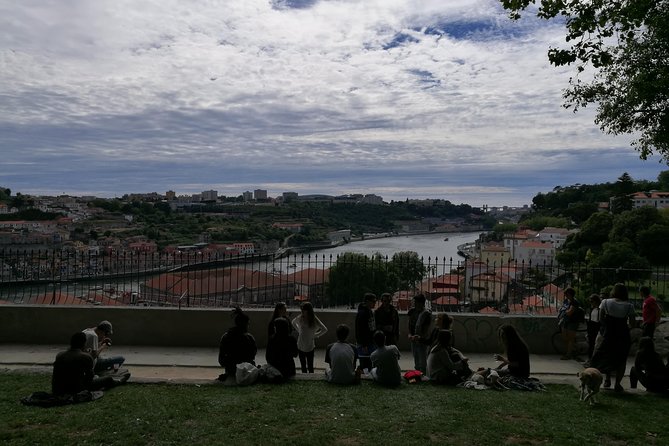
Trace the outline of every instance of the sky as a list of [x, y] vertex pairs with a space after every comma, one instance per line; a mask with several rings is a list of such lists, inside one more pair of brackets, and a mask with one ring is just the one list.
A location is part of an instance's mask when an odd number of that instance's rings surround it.
[[655, 157], [643, 162], [629, 145], [632, 137], [604, 135], [594, 123], [593, 107], [574, 112], [563, 108], [562, 92], [573, 72], [548, 64], [547, 47], [564, 45], [564, 29], [559, 22], [545, 22], [529, 16], [518, 22], [510, 21], [496, 0], [161, 0], [157, 1], [127, 0], [0, 0], [0, 185], [25, 194], [121, 196], [126, 193], [175, 191], [186, 195], [212, 189], [233, 197], [246, 190], [267, 189], [271, 197], [290, 190], [302, 194], [375, 193], [387, 201], [411, 198], [443, 198], [457, 204], [528, 205], [534, 195], [562, 186], [614, 181], [625, 171], [635, 179], [654, 179], [666, 166]]

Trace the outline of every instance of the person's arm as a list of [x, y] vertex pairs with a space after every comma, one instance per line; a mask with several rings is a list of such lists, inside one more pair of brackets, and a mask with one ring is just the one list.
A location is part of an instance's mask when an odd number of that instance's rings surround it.
[[332, 344], [329, 344], [326, 349], [325, 357], [325, 361], [327, 364], [331, 364], [330, 351], [332, 347]]
[[328, 330], [327, 328], [318, 317], [315, 316], [316, 328], [315, 332], [314, 333], [314, 338], [317, 338], [325, 334]]
[[300, 325], [298, 319], [302, 319], [301, 318], [299, 315], [292, 320], [292, 325], [297, 332], [300, 333]]

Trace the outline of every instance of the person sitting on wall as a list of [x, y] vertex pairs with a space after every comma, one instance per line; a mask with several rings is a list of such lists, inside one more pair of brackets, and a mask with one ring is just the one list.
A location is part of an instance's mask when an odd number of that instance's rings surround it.
[[331, 383], [340, 384], [354, 384], [360, 381], [361, 372], [360, 368], [356, 369], [356, 363], [358, 359], [358, 354], [355, 347], [347, 341], [350, 330], [348, 326], [344, 324], [340, 324], [336, 330], [337, 342], [328, 345], [325, 356], [325, 362], [330, 366], [325, 372], [327, 381]]
[[219, 348], [219, 355], [218, 360], [220, 365], [225, 368], [225, 373], [217, 377], [221, 381], [226, 381], [227, 377], [236, 377], [236, 365], [245, 362], [255, 364], [255, 356], [257, 352], [257, 348], [255, 339], [248, 331], [250, 320], [248, 316], [238, 306], [233, 310], [232, 315], [234, 322], [234, 326], [228, 329], [225, 334], [221, 337]]
[[443, 329], [439, 331], [437, 343], [431, 349], [427, 361], [427, 375], [432, 383], [454, 385], [464, 381], [473, 374], [468, 364], [469, 359], [463, 355], [460, 351], [452, 347], [452, 331]]
[[273, 324], [275, 331], [273, 335], [269, 338], [266, 349], [266, 360], [268, 364], [274, 367], [281, 372], [284, 380], [294, 377], [296, 373], [294, 358], [298, 356], [298, 349], [296, 339], [290, 335], [291, 329], [291, 323], [285, 317], [279, 317], [273, 320]]
[[110, 337], [113, 333], [112, 325], [108, 320], [103, 320], [95, 327], [87, 328], [81, 332], [87, 337], [85, 347], [87, 351], [92, 357], [95, 363], [94, 367], [94, 371], [96, 375], [109, 371], [117, 371], [120, 366], [124, 363], [125, 359], [123, 356], [119, 356], [101, 357], [100, 355], [111, 346], [112, 342]]
[[402, 381], [401, 369], [399, 365], [400, 351], [395, 345], [386, 345], [386, 337], [383, 331], [379, 330], [374, 333], [374, 341], [376, 345], [376, 350], [371, 354], [370, 358], [373, 366], [371, 374], [374, 381], [382, 385], [392, 387], [400, 385]]
[[109, 389], [125, 382], [130, 378], [130, 373], [126, 372], [116, 379], [110, 375], [99, 377], [94, 377], [94, 360], [92, 356], [84, 350], [87, 340], [86, 335], [82, 332], [73, 334], [70, 340], [70, 348], [57, 354], [53, 367], [52, 380], [52, 394], [56, 396], [69, 395], [73, 395], [85, 390], [94, 391], [105, 389]]

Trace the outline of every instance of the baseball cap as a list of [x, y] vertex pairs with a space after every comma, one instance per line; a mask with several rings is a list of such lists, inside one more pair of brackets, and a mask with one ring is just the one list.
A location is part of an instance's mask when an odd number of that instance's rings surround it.
[[113, 334], [112, 324], [108, 321], [107, 320], [103, 320], [98, 324], [97, 328], [102, 331], [107, 335], [109, 335]]

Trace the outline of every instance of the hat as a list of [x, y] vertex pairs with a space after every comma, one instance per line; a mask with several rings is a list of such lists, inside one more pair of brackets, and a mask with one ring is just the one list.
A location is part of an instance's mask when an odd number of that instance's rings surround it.
[[107, 335], [112, 335], [113, 333], [112, 325], [109, 321], [105, 320], [98, 324], [97, 328], [102, 331]]

